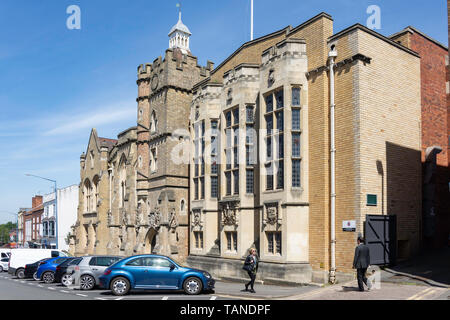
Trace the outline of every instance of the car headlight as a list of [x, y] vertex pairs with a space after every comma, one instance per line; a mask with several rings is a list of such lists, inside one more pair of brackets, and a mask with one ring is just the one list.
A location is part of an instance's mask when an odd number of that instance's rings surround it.
[[207, 272], [203, 272], [202, 274], [208, 279], [212, 278], [211, 277], [211, 275]]

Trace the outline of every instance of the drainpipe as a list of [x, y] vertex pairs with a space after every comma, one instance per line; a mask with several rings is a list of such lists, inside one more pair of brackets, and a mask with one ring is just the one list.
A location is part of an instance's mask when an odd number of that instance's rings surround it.
[[331, 206], [330, 210], [331, 238], [331, 265], [329, 277], [329, 282], [334, 284], [336, 280], [336, 253], [335, 249], [336, 243], [335, 219], [336, 201], [335, 178], [335, 157], [336, 153], [335, 142], [335, 79], [334, 75], [335, 59], [337, 56], [337, 52], [334, 45], [332, 45], [328, 57], [329, 61], [330, 99], [330, 140], [331, 145], [330, 150], [330, 192]]

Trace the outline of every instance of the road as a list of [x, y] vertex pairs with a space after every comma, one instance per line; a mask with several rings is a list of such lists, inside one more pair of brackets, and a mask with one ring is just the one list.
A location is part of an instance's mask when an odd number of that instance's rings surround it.
[[135, 291], [124, 297], [118, 297], [105, 290], [82, 291], [67, 288], [59, 284], [46, 284], [29, 279], [20, 280], [4, 272], [0, 277], [0, 300], [175, 300], [196, 301], [219, 300], [347, 300], [450, 300], [450, 289], [423, 284], [411, 283], [397, 283], [381, 282], [380, 287], [362, 293], [358, 291], [356, 281], [324, 287], [311, 286], [291, 287], [283, 286], [255, 285], [256, 294], [242, 292], [243, 285], [240, 283], [217, 281], [215, 293], [209, 294], [202, 294], [198, 296], [188, 296], [181, 292], [145, 291]]

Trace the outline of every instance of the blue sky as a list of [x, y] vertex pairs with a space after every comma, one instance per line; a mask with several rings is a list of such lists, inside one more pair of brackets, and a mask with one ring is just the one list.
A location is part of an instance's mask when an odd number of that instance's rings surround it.
[[[146, 0], [0, 0], [0, 210], [15, 212], [21, 207], [30, 207], [32, 195], [50, 193], [52, 185], [42, 180], [26, 177], [25, 172], [57, 180], [60, 187], [79, 183], [79, 156], [86, 148], [91, 127], [96, 127], [100, 136], [113, 138], [121, 131], [136, 124], [136, 69], [139, 64], [153, 61], [168, 48], [168, 32], [177, 21], [177, 0], [156, 1]], [[446, 1], [354, 0], [255, 0], [255, 38], [290, 25], [295, 26], [323, 11], [333, 15], [335, 33], [355, 23], [366, 24], [368, 16], [366, 10], [369, 5], [378, 5], [381, 9], [381, 30], [376, 31], [389, 36], [410, 24], [444, 44], [448, 44]], [[192, 30], [191, 51], [203, 66], [208, 59], [218, 64], [250, 37], [250, 0], [183, 0], [183, 22]], [[67, 7], [74, 4], [81, 8], [81, 30], [67, 30]], [[0, 223], [16, 219], [11, 215], [0, 212]]]

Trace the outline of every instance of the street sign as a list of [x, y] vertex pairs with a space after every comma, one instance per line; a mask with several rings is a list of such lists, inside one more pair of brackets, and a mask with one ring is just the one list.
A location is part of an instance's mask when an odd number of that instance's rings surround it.
[[344, 232], [355, 232], [356, 230], [356, 222], [355, 220], [352, 220], [348, 221], [343, 221], [342, 227]]

